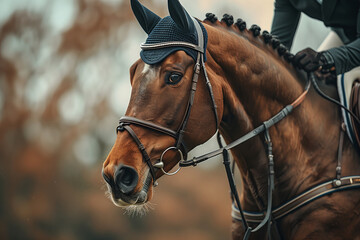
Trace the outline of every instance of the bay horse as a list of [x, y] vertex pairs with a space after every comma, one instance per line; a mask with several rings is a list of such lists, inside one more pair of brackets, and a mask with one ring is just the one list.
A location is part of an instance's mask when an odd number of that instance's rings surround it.
[[[233, 213], [233, 239], [360, 239], [360, 176], [360, 154], [344, 133], [340, 111], [337, 106], [321, 98], [307, 82], [306, 75], [292, 66], [291, 61], [292, 55], [272, 36], [255, 25], [247, 30], [245, 22], [239, 19], [235, 24], [232, 17], [226, 14], [220, 22], [212, 13], [202, 22], [191, 17], [177, 0], [168, 0], [169, 16], [162, 19], [135, 0], [131, 0], [132, 9], [141, 26], [148, 35], [146, 42], [142, 45], [141, 58], [130, 67], [130, 78], [132, 89], [130, 101], [125, 116], [120, 119], [115, 143], [103, 165], [102, 173], [108, 187], [111, 198], [115, 205], [126, 208], [145, 209], [152, 196], [158, 178], [165, 174], [171, 175], [179, 170], [172, 170], [178, 163], [182, 166], [195, 165], [221, 152], [225, 158], [229, 149], [241, 174], [242, 186], [239, 199], [230, 174], [229, 181], [234, 200]], [[214, 152], [191, 160], [186, 159], [188, 151], [205, 142], [214, 135], [218, 130], [228, 145]], [[337, 98], [336, 87], [319, 82], [320, 87], [331, 97]], [[268, 226], [254, 231], [259, 224]], [[247, 139], [240, 142], [241, 137], [250, 135]]]

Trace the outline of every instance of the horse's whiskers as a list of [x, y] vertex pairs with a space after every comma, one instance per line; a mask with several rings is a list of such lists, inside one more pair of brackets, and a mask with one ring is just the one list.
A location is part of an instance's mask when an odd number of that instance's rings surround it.
[[[111, 189], [106, 183], [105, 185], [103, 185], [102, 189], [106, 188], [105, 191], [105, 196], [108, 198], [117, 206], [124, 209], [124, 214], [126, 214], [132, 217], [141, 217], [145, 216], [148, 212], [154, 209], [154, 204], [150, 202], [147, 202], [140, 204], [135, 205], [121, 206], [121, 204], [119, 204], [118, 200], [114, 200], [112, 196]], [[137, 201], [136, 199], [135, 203]]]
[[137, 217], [135, 216], [141, 217], [145, 216], [148, 212], [154, 209], [154, 204], [149, 202], [146, 202], [146, 203], [139, 205], [132, 205], [125, 207], [125, 211], [124, 214], [126, 214], [132, 217]]
[[105, 192], [105, 196], [110, 199], [112, 199], [112, 196], [111, 191], [106, 185], [107, 188]]

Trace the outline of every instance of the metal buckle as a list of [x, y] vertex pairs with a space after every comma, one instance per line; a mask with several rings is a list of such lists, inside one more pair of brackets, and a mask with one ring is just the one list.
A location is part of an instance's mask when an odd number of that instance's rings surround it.
[[155, 167], [153, 168], [158, 168], [166, 175], [170, 176], [174, 175], [179, 172], [180, 168], [181, 169], [180, 165], [178, 169], [173, 172], [166, 172], [164, 169], [164, 165], [163, 158], [166, 152], [170, 151], [171, 150], [176, 150], [178, 151], [180, 155], [180, 159], [179, 162], [184, 160], [183, 158], [183, 154], [181, 150], [175, 147], [170, 147], [165, 150], [164, 151], [161, 155], [159, 162], [158, 162], [153, 165]]
[[334, 182], [332, 183], [334, 188], [338, 188], [338, 187], [342, 186], [342, 181], [340, 179], [336, 179], [332, 181]]
[[118, 131], [123, 132], [125, 130], [124, 125], [124, 123], [120, 122], [116, 129], [116, 133], [120, 132]]

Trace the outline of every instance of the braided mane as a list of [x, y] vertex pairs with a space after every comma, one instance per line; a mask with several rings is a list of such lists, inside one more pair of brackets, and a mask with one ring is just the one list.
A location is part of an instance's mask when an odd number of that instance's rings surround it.
[[258, 25], [254, 24], [248, 29], [246, 27], [246, 22], [239, 18], [235, 23], [233, 16], [228, 14], [224, 14], [220, 22], [214, 13], [207, 13], [204, 21], [207, 21], [214, 25], [230, 28], [234, 31], [239, 33], [250, 41], [256, 44], [255, 42], [246, 35], [252, 35], [255, 39], [259, 39], [259, 40], [267, 45], [270, 45], [274, 51], [280, 56], [278, 57], [282, 57], [289, 63], [291, 63], [294, 56], [280, 41], [277, 37], [272, 35], [267, 31], [265, 30], [261, 32], [261, 28]]

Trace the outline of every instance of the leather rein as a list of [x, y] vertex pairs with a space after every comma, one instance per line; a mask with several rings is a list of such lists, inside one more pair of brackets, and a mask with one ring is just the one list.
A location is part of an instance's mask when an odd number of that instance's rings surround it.
[[[248, 239], [251, 233], [257, 231], [267, 223], [267, 237], [270, 239], [271, 224], [277, 220], [318, 198], [338, 191], [347, 190], [360, 187], [360, 176], [353, 176], [341, 177], [342, 164], [342, 152], [345, 128], [341, 126], [337, 160], [336, 173], [336, 178], [315, 186], [286, 202], [274, 209], [272, 209], [272, 192], [274, 185], [274, 177], [272, 146], [269, 134], [266, 126], [266, 122], [264, 122], [265, 132], [265, 139], [268, 146], [269, 171], [268, 176], [268, 196], [267, 211], [256, 213], [243, 211], [239, 203], [237, 203], [237, 196], [236, 188], [231, 188], [231, 195], [233, 196], [232, 215], [233, 219], [244, 222], [243, 223], [245, 231], [244, 239]], [[316, 91], [318, 92], [320, 96], [338, 105], [348, 111], [350, 111], [340, 103], [324, 94], [317, 84], [314, 73], [308, 73], [308, 83], [302, 95], [305, 96], [308, 91], [310, 86], [310, 82], [312, 82]], [[215, 154], [215, 150], [213, 153], [206, 154], [198, 158], [194, 158], [192, 163], [196, 163], [201, 162], [205, 156], [205, 158]], [[227, 173], [230, 185], [234, 185], [233, 180], [233, 173], [229, 174], [230, 168], [228, 167]], [[257, 227], [253, 230], [248, 226], [248, 222], [258, 223]], [[277, 239], [282, 239], [275, 223], [275, 232]], [[303, 99], [301, 95], [295, 102], [297, 107], [302, 101]], [[231, 147], [236, 142], [243, 142], [239, 140], [250, 134], [250, 133], [228, 145]], [[224, 163], [229, 161], [225, 159], [229, 157], [224, 153]], [[285, 110], [288, 106], [287, 105], [280, 113]], [[221, 149], [227, 150], [226, 146]]]
[[[233, 213], [236, 208], [236, 215], [232, 213], [232, 217], [237, 220], [241, 220], [245, 231], [244, 239], [248, 239], [251, 233], [257, 232], [260, 229], [267, 224], [267, 232], [270, 233], [270, 228], [272, 219], [272, 192], [274, 189], [274, 163], [272, 151], [272, 143], [269, 132], [269, 128], [288, 116], [293, 110], [295, 108], [301, 104], [305, 98], [311, 86], [311, 82], [307, 81], [304, 92], [293, 102], [285, 107], [278, 113], [253, 130], [229, 144], [223, 147], [220, 140], [220, 137], [218, 136], [219, 149], [189, 160], [183, 160], [179, 162], [180, 167], [195, 166], [200, 163], [221, 154], [223, 155], [223, 163], [225, 167], [230, 188], [233, 205]], [[260, 223], [253, 229], [249, 226], [246, 214], [242, 209], [237, 190], [230, 165], [229, 150], [249, 140], [263, 132], [264, 132], [265, 142], [267, 145], [268, 167], [268, 196], [267, 209], [265, 215], [261, 213], [262, 220], [256, 222]]]
[[[307, 81], [304, 92], [293, 102], [285, 107], [278, 113], [253, 130], [229, 144], [222, 147], [219, 131], [217, 131], [218, 137], [219, 149], [191, 159], [187, 161], [187, 154], [188, 150], [183, 138], [194, 100], [198, 79], [201, 69], [203, 70], [207, 88], [211, 98], [215, 118], [216, 130], [219, 124], [216, 104], [214, 98], [212, 87], [207, 74], [204, 61], [204, 39], [201, 27], [197, 20], [193, 19], [198, 35], [198, 45], [193, 44], [186, 42], [169, 42], [150, 44], [142, 44], [141, 49], [147, 50], [178, 46], [189, 48], [198, 51], [187, 107], [182, 122], [176, 131], [151, 122], [128, 116], [121, 117], [115, 133], [127, 131], [134, 141], [142, 154], [144, 162], [148, 165], [151, 178], [146, 178], [154, 181], [152, 185], [157, 186], [156, 170], [160, 169], [165, 175], [172, 175], [178, 172], [181, 167], [195, 166], [198, 164], [221, 154], [223, 155], [223, 163], [225, 167], [233, 201], [232, 216], [235, 220], [240, 220], [243, 224], [245, 231], [244, 239], [248, 239], [251, 233], [256, 232], [267, 224], [267, 234], [270, 234], [270, 226], [272, 221], [280, 218], [315, 199], [327, 194], [337, 191], [356, 187], [360, 187], [360, 176], [344, 177], [342, 179], [338, 173], [336, 179], [325, 183], [315, 187], [296, 197], [273, 210], [272, 205], [272, 192], [274, 188], [274, 163], [272, 151], [272, 144], [269, 132], [269, 128], [283, 119], [291, 113], [293, 109], [300, 105], [305, 98], [308, 92], [313, 81], [314, 75], [309, 76], [310, 80]], [[236, 186], [233, 177], [233, 173], [230, 166], [229, 150], [260, 134], [264, 133], [265, 141], [267, 145], [268, 167], [268, 195], [267, 207], [266, 211], [259, 213], [251, 213], [242, 210]], [[165, 134], [175, 139], [175, 145], [164, 150], [159, 160], [153, 165], [151, 159], [144, 146], [131, 127], [131, 125], [135, 125]], [[172, 150], [178, 151], [180, 155], [179, 168], [174, 172], [165, 172], [163, 158], [165, 153]], [[254, 229], [249, 226], [248, 222], [259, 223]], [[340, 166], [341, 170], [341, 162], [339, 162]]]

